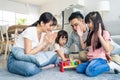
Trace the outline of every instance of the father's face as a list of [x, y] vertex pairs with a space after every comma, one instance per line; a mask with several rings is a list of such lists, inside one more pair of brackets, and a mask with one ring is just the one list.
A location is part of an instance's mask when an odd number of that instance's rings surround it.
[[71, 25], [73, 30], [76, 31], [77, 31], [77, 27], [80, 27], [80, 23], [82, 20], [83, 19], [79, 19], [75, 18], [70, 21], [70, 25]]

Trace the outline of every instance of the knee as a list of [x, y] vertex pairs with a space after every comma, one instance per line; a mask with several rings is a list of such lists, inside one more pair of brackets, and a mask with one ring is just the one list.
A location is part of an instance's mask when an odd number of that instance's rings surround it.
[[29, 66], [29, 67], [25, 69], [23, 76], [30, 77], [28, 76], [32, 76], [42, 71], [41, 70], [41, 69], [35, 65], [33, 65]]
[[[16, 74], [17, 74], [27, 77], [32, 76], [42, 71], [41, 70], [41, 69], [34, 65], [29, 66], [25, 68], [18, 68], [17, 70], [17, 67], [13, 67], [12, 64], [8, 64], [7, 67], [9, 72]], [[22, 67], [23, 67], [23, 66], [22, 65]]]
[[79, 73], [83, 73], [83, 69], [82, 71], [83, 67], [82, 69], [81, 65], [79, 65], [76, 67], [76, 71]]
[[96, 76], [97, 75], [96, 72], [93, 67], [88, 67], [85, 72], [87, 76], [92, 77]]

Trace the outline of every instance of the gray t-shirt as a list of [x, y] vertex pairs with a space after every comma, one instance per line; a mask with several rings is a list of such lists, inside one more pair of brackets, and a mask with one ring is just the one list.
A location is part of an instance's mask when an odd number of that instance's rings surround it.
[[[68, 39], [68, 41], [66, 45], [68, 52], [69, 54], [70, 50], [69, 50], [72, 45], [74, 44], [78, 47], [78, 51], [81, 51], [83, 49], [81, 47], [79, 35], [76, 33], [78, 32], [72, 31]], [[83, 40], [85, 41], [87, 37], [88, 32], [88, 28], [87, 30], [83, 35]]]

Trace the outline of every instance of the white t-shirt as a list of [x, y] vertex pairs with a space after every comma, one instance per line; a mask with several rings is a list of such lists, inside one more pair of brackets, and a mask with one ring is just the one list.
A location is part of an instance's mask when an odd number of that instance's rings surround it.
[[45, 33], [43, 33], [42, 32], [40, 41], [38, 40], [37, 29], [36, 27], [29, 27], [21, 33], [16, 40], [14, 46], [12, 47], [17, 47], [24, 48], [24, 38], [30, 39], [32, 42], [32, 49], [36, 47], [43, 42], [43, 40]]
[[[53, 51], [60, 50], [64, 55], [66, 51], [66, 49], [64, 45], [63, 47], [61, 46], [57, 43], [55, 43], [53, 47]], [[61, 59], [60, 56], [59, 58]]]

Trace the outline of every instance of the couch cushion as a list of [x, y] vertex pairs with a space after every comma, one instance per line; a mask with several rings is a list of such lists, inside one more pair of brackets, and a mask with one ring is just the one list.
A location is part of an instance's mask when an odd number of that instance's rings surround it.
[[112, 35], [111, 37], [113, 40], [114, 41], [120, 45], [120, 35]]

